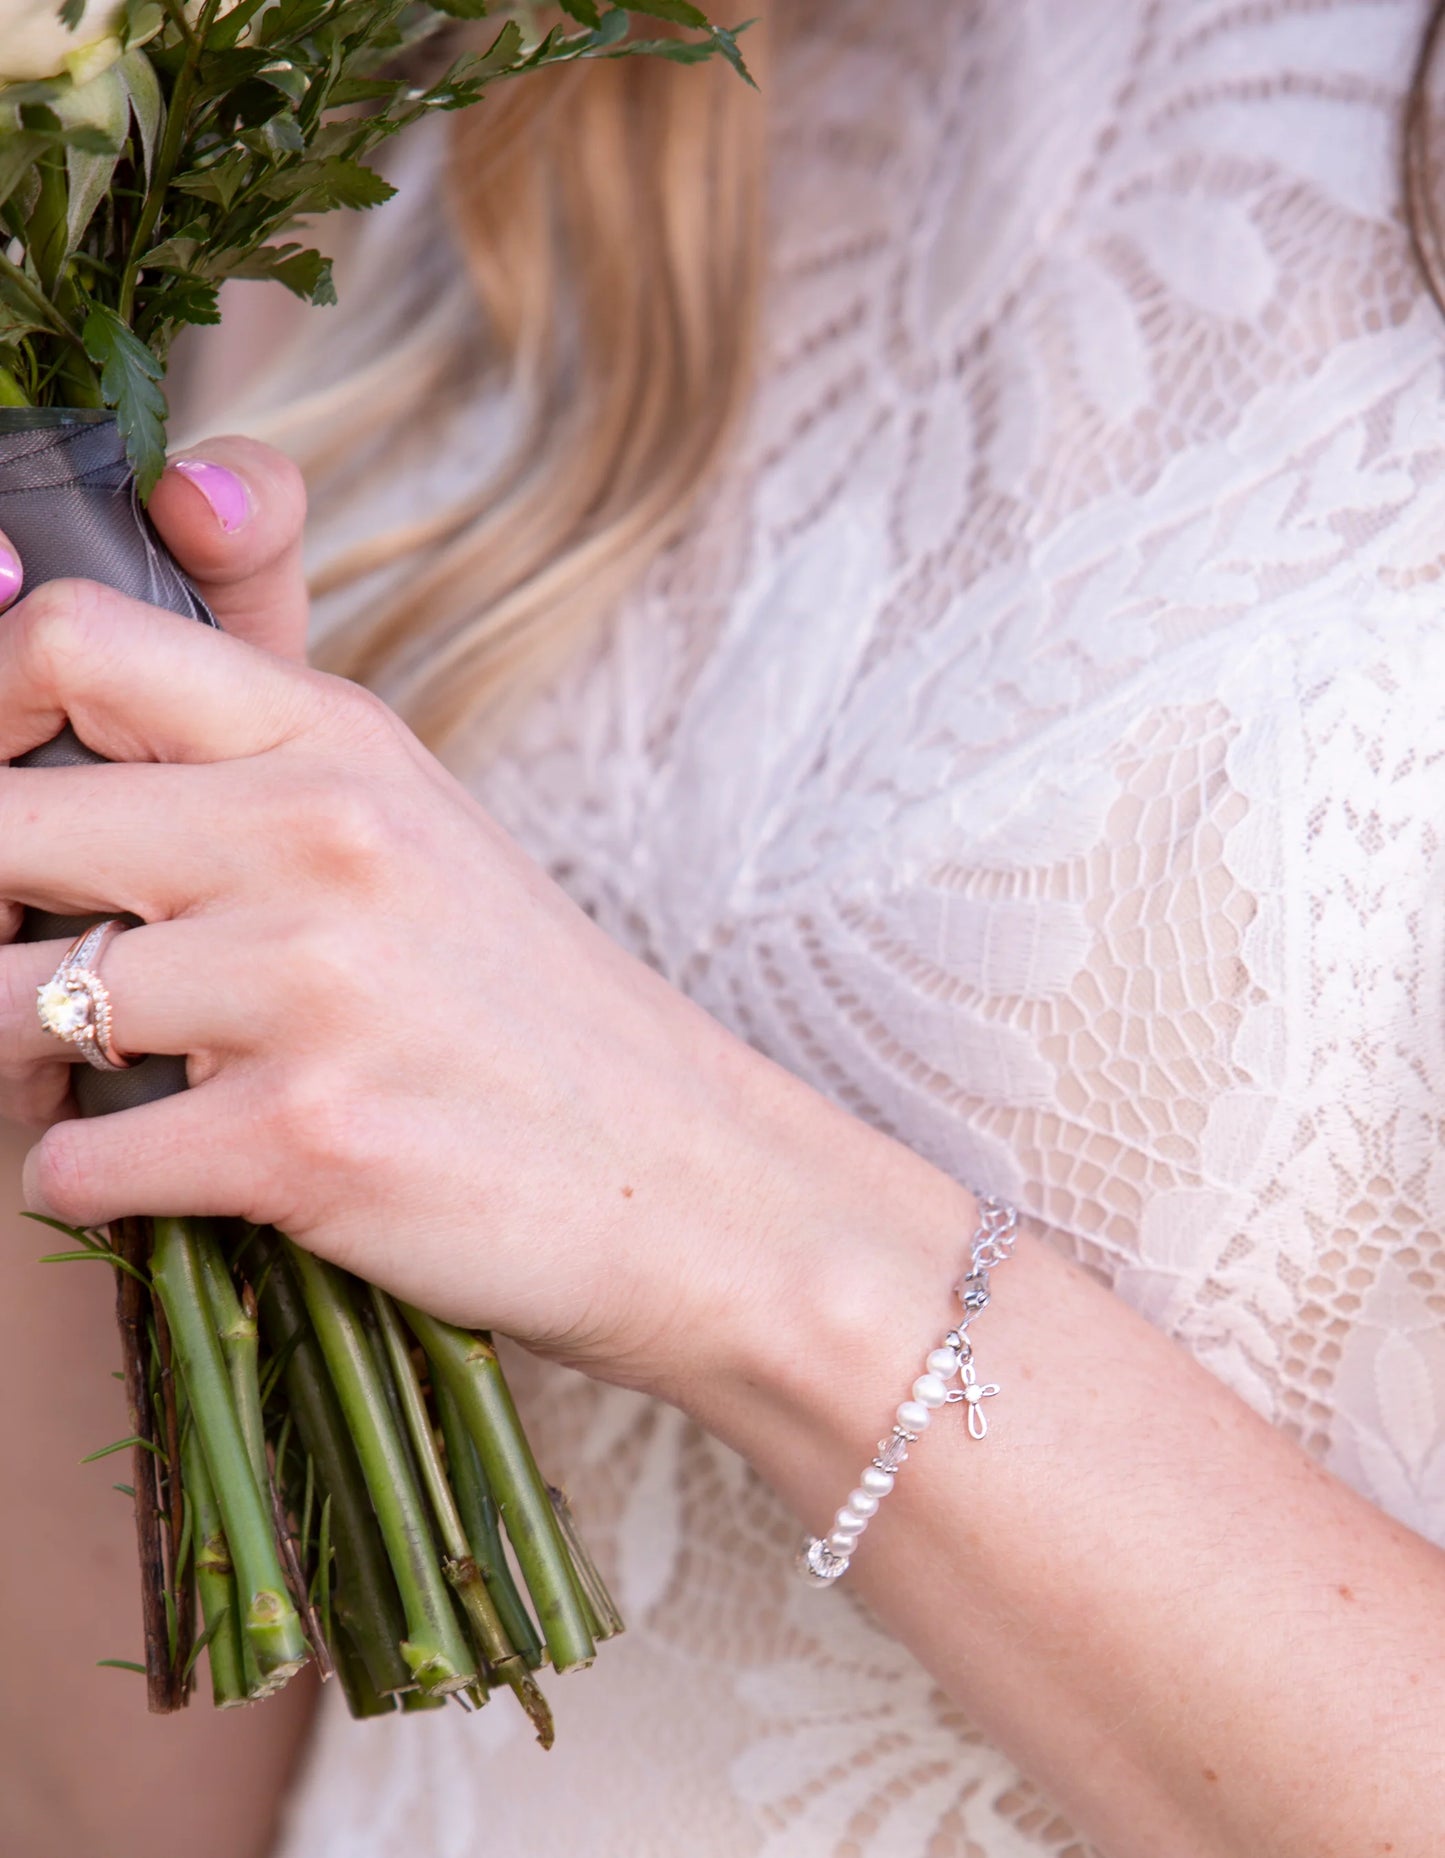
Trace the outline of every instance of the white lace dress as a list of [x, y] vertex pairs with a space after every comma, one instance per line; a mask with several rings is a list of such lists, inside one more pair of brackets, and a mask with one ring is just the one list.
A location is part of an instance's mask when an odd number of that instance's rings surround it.
[[[820, 7], [771, 79], [779, 124], [767, 359], [752, 419], [711, 506], [591, 651], [529, 716], [484, 786], [488, 804], [608, 929], [743, 1036], [948, 1170], [1011, 1194], [1047, 1234], [1360, 1492], [1445, 1546], [1445, 624], [1445, 327], [1417, 287], [1397, 209], [1396, 136], [1425, 0], [993, 0]], [[1084, 1858], [1090, 1848], [850, 1596], [806, 1591], [789, 1569], [796, 1524], [743, 1463], [670, 1408], [519, 1361], [519, 1392], [549, 1472], [567, 1483], [631, 1624], [591, 1673], [554, 1683], [559, 1746], [544, 1757], [510, 1706], [356, 1725], [326, 1710], [282, 1848], [289, 1858]]]

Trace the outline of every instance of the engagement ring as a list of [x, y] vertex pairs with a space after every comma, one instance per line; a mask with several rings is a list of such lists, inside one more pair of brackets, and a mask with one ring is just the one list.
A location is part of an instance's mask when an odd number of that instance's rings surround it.
[[77, 1047], [84, 1059], [97, 1070], [113, 1071], [128, 1068], [133, 1061], [117, 1049], [113, 1039], [111, 997], [97, 970], [100, 955], [112, 939], [129, 927], [122, 918], [110, 918], [91, 927], [71, 944], [54, 975], [37, 990], [37, 1012], [42, 1029], [62, 1042]]

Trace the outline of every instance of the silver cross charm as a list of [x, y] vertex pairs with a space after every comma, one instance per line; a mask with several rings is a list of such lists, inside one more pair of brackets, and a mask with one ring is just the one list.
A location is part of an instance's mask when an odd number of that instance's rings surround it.
[[985, 1398], [996, 1395], [1001, 1391], [999, 1384], [979, 1385], [973, 1364], [970, 1359], [961, 1365], [960, 1372], [961, 1388], [950, 1392], [949, 1397], [951, 1401], [962, 1400], [969, 1405], [968, 1428], [971, 1438], [983, 1439], [987, 1431], [987, 1420], [979, 1403]]

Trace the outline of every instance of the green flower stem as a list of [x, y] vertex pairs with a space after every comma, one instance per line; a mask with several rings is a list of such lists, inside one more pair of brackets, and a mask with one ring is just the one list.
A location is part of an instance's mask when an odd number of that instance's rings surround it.
[[263, 1493], [270, 1492], [270, 1475], [267, 1461], [259, 1379], [259, 1338], [255, 1313], [244, 1309], [213, 1224], [199, 1220], [191, 1222], [192, 1239], [214, 1325], [231, 1383], [232, 1393], [256, 1484]]
[[[255, 1319], [244, 1312], [213, 1222], [194, 1220], [189, 1222], [192, 1242], [212, 1322], [231, 1384], [232, 1397], [256, 1486], [267, 1501], [283, 1572], [287, 1572], [282, 1545], [276, 1536], [259, 1387], [259, 1341]], [[248, 1692], [254, 1697], [266, 1695], [271, 1688], [248, 1634], [242, 1645]], [[294, 1604], [298, 1597], [292, 1581], [287, 1588]]]
[[196, 1606], [192, 1556], [186, 1543], [186, 1505], [181, 1447], [183, 1397], [174, 1363], [168, 1328], [163, 1309], [152, 1299], [154, 1338], [152, 1365], [155, 1381], [153, 1399], [158, 1410], [165, 1443], [163, 1494], [168, 1524], [166, 1553], [174, 1628], [171, 1638], [172, 1679], [176, 1694], [183, 1703], [189, 1695]]
[[134, 326], [134, 301], [140, 273], [139, 261], [151, 246], [185, 139], [205, 39], [221, 0], [206, 0], [187, 37], [185, 56], [167, 104], [164, 130], [122, 276], [117, 305], [117, 315], [129, 328]]
[[[410, 1356], [408, 1340], [391, 1299], [373, 1285], [367, 1289], [396, 1397], [400, 1421], [406, 1427], [415, 1464], [430, 1501], [441, 1546], [449, 1564], [471, 1558], [460, 1516], [447, 1480], [425, 1404]], [[489, 1663], [516, 1656], [488, 1602], [491, 1619], [477, 1648]]]
[[445, 1694], [472, 1684], [477, 1676], [476, 1663], [462, 1635], [431, 1534], [424, 1499], [409, 1465], [405, 1440], [397, 1428], [345, 1275], [288, 1242], [285, 1253], [295, 1272], [323, 1356], [352, 1435], [406, 1615], [408, 1636], [399, 1649], [421, 1689]]
[[571, 1558], [578, 1588], [586, 1610], [593, 1637], [600, 1642], [618, 1635], [625, 1630], [625, 1623], [579, 1530], [565, 1491], [549, 1485], [549, 1495]]
[[432, 1388], [445, 1444], [449, 1476], [473, 1556], [509, 1638], [531, 1670], [542, 1663], [543, 1647], [530, 1614], [518, 1591], [502, 1543], [496, 1507], [486, 1483], [479, 1458], [455, 1400], [445, 1382], [438, 1376]]
[[464, 1332], [403, 1303], [402, 1312], [430, 1360], [434, 1374], [444, 1380], [456, 1400], [475, 1445], [532, 1598], [554, 1668], [560, 1672], [592, 1663], [595, 1647], [561, 1530], [489, 1338]]
[[515, 1647], [481, 1576], [450, 1484], [411, 1355], [411, 1342], [391, 1298], [373, 1285], [370, 1296], [414, 1448], [433, 1506], [439, 1533], [448, 1558], [444, 1570], [463, 1607], [476, 1645], [493, 1676], [509, 1685], [532, 1722], [542, 1747], [552, 1747], [554, 1728], [550, 1710], [520, 1651]]
[[217, 1708], [233, 1707], [247, 1702], [248, 1690], [243, 1664], [237, 1587], [220, 1511], [195, 1424], [182, 1422], [181, 1453], [184, 1483], [193, 1515], [194, 1571], [205, 1629], [209, 1635], [206, 1648], [212, 1682], [213, 1700]]
[[[321, 1490], [331, 1501], [331, 1535], [336, 1547], [336, 1583], [331, 1604], [352, 1652], [363, 1662], [370, 1690], [384, 1695], [409, 1688], [414, 1679], [398, 1648], [406, 1633], [406, 1621], [356, 1451], [312, 1329], [296, 1277], [279, 1241], [267, 1234], [260, 1241], [265, 1262], [259, 1272], [261, 1317], [269, 1354], [286, 1358], [282, 1385], [303, 1448], [314, 1463]], [[356, 1688], [340, 1670], [349, 1700]]]
[[398, 1702], [395, 1696], [380, 1692], [372, 1682], [368, 1663], [344, 1625], [337, 1621], [332, 1634], [331, 1649], [338, 1677], [352, 1718], [362, 1719], [394, 1714]]
[[154, 1289], [164, 1309], [201, 1444], [212, 1479], [236, 1573], [242, 1632], [266, 1688], [278, 1688], [306, 1663], [307, 1646], [301, 1623], [289, 1596], [277, 1554], [269, 1504], [256, 1482], [211, 1313], [190, 1222], [178, 1218], [157, 1219], [151, 1265]]
[[112, 1225], [112, 1242], [118, 1259], [131, 1268], [116, 1270], [116, 1316], [122, 1348], [123, 1374], [131, 1436], [133, 1505], [140, 1574], [148, 1708], [155, 1713], [166, 1713], [182, 1706], [173, 1663], [169, 1662], [165, 1572], [160, 1529], [161, 1509], [157, 1458], [149, 1447], [160, 1448], [150, 1393], [151, 1337], [155, 1306], [146, 1275], [151, 1245], [151, 1222], [124, 1218]]

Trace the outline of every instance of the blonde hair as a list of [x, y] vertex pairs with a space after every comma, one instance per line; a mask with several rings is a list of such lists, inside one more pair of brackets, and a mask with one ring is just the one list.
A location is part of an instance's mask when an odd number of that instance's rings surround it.
[[[467, 280], [460, 316], [456, 290], [435, 289], [411, 326], [264, 429], [299, 457], [322, 510], [395, 455], [390, 436], [446, 423], [489, 371], [512, 408], [509, 438], [476, 485], [456, 492], [423, 515], [346, 545], [316, 571], [317, 593], [364, 588], [371, 595], [322, 638], [321, 662], [382, 692], [432, 747], [445, 751], [465, 730], [470, 751], [511, 695], [534, 686], [675, 535], [717, 460], [748, 389], [760, 266], [763, 135], [757, 96], [723, 66], [688, 69], [646, 57], [571, 66], [524, 78], [450, 120], [445, 186], [452, 245]], [[762, 52], [758, 27], [749, 36], [750, 62]]]

